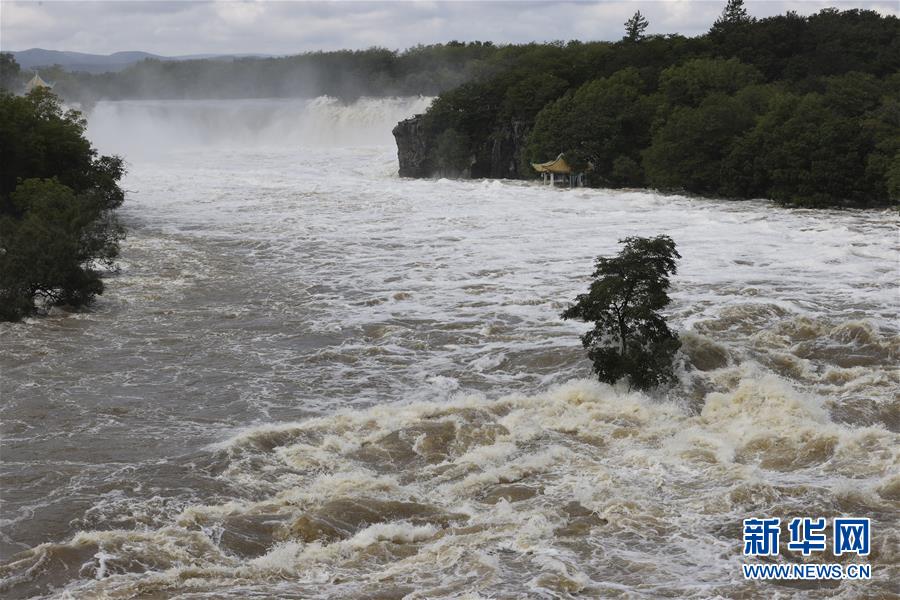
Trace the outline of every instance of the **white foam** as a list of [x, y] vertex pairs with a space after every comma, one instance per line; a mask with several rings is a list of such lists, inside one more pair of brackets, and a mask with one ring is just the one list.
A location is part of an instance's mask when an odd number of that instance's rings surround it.
[[[127, 270], [107, 280], [107, 291], [87, 321], [57, 314], [17, 329], [2, 324], [13, 407], [21, 396], [72, 424], [72, 440], [104, 439], [118, 462], [124, 450], [166, 440], [158, 461], [184, 450], [215, 466], [215, 478], [179, 467], [139, 476], [133, 467], [111, 480], [86, 472], [70, 486], [24, 505], [14, 524], [41, 521], [28, 511], [58, 511], [69, 493], [74, 503], [103, 485], [129, 492], [100, 498], [91, 514], [106, 529], [79, 533], [66, 546], [91, 549], [86, 578], [68, 588], [75, 598], [182, 594], [265, 596], [348, 597], [395, 582], [412, 582], [421, 597], [485, 597], [537, 595], [727, 597], [759, 591], [740, 580], [734, 530], [747, 515], [828, 514], [857, 502], [873, 512], [881, 539], [896, 540], [896, 524], [880, 516], [896, 513], [898, 436], [883, 425], [897, 390], [896, 212], [780, 210], [764, 202], [724, 202], [628, 190], [554, 190], [524, 182], [400, 180], [389, 130], [396, 121], [424, 108], [428, 99], [365, 100], [349, 105], [321, 100], [226, 103], [102, 103], [91, 118], [90, 131], [104, 151], [123, 151], [131, 163], [123, 216], [132, 229], [122, 251]], [[682, 381], [672, 389], [647, 395], [595, 382], [577, 338], [587, 326], [560, 320], [559, 313], [587, 284], [595, 256], [615, 252], [622, 236], [670, 233], [683, 256], [667, 314], [674, 329], [688, 332], [684, 352], [722, 351], [727, 364], [700, 373], [683, 360]], [[351, 530], [346, 539], [292, 540], [289, 525], [341, 499], [360, 503], [405, 502], [433, 509], [418, 520], [392, 517]], [[272, 537], [250, 531], [270, 547], [240, 559], [221, 540], [230, 522], [262, 515], [284, 524]], [[124, 357], [140, 361], [120, 377], [92, 377], [90, 394], [132, 411], [114, 420], [84, 399], [85, 361], [93, 360], [105, 374]], [[40, 449], [60, 434], [34, 420], [16, 436]], [[887, 591], [886, 570], [877, 565], [868, 590]], [[155, 499], [154, 485], [170, 485], [171, 502]], [[80, 444], [70, 443], [66, 452], [87, 464]], [[22, 466], [43, 474], [44, 458]]]

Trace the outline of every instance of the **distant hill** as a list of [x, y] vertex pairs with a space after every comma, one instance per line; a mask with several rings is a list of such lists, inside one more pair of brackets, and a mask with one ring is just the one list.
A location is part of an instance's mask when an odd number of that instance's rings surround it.
[[23, 51], [12, 52], [16, 60], [24, 70], [59, 65], [69, 71], [80, 71], [94, 73], [117, 71], [121, 70], [130, 65], [148, 58], [164, 59], [164, 57], [145, 52], [136, 51], [120, 52], [109, 55], [103, 55], [64, 51], [49, 50], [38, 48], [34, 48]]
[[198, 59], [229, 60], [237, 57], [256, 56], [269, 56], [252, 54], [230, 55], [204, 54], [168, 57], [140, 51], [124, 51], [106, 55], [32, 48], [27, 50], [11, 52], [23, 70], [27, 70], [58, 65], [67, 71], [94, 73], [117, 72], [133, 64], [146, 59], [154, 59], [168, 61], [193, 60]]
[[[101, 100], [154, 99], [309, 98], [326, 95], [350, 101], [362, 96], [433, 96], [470, 80], [482, 70], [483, 62], [501, 50], [489, 42], [451, 42], [426, 46], [416, 46], [402, 52], [380, 48], [305, 53], [289, 56], [272, 56], [247, 54], [217, 55], [212, 54], [168, 57], [143, 53], [123, 53], [107, 56], [30, 51], [16, 53], [23, 61], [19, 88], [32, 77], [32, 71], [37, 70], [45, 81], [52, 84], [54, 92], [66, 101], [87, 108]], [[122, 64], [142, 58], [123, 68]], [[45, 67], [39, 63], [60, 63]], [[118, 69], [108, 73], [100, 69]]]

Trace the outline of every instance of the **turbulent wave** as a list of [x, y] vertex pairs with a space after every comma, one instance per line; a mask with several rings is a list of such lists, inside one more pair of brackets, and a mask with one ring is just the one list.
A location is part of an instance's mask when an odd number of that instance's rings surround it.
[[762, 587], [741, 580], [738, 524], [747, 514], [867, 514], [876, 522], [875, 581], [820, 590], [823, 597], [887, 594], [897, 573], [897, 531], [891, 529], [900, 487], [896, 471], [897, 436], [882, 427], [852, 428], [835, 424], [817, 399], [799, 394], [779, 378], [739, 367], [727, 370], [734, 383], [729, 391], [711, 393], [698, 415], [678, 405], [586, 380], [571, 381], [538, 395], [460, 396], [448, 402], [406, 404], [337, 413], [300, 422], [249, 428], [213, 448], [225, 467], [221, 476], [245, 490], [243, 497], [223, 504], [191, 505], [161, 529], [82, 532], [65, 544], [42, 544], [6, 565], [9, 585], [36, 572], [39, 582], [67, 583], [70, 594], [116, 598], [161, 596], [174, 589], [186, 597], [245, 597], [263, 592], [284, 597], [370, 598], [376, 588], [386, 597], [489, 597], [562, 596], [729, 597], [759, 593]]
[[[899, 578], [900, 515], [896, 213], [884, 212], [780, 210], [760, 202], [727, 203], [628, 191], [558, 190], [519, 182], [400, 180], [389, 130], [394, 121], [424, 108], [428, 99], [362, 100], [351, 106], [322, 98], [314, 101], [100, 103], [89, 124], [103, 151], [123, 151], [131, 164], [122, 218], [131, 226], [119, 270], [106, 279], [107, 291], [89, 312], [58, 311], [20, 326], [2, 325], [3, 523], [0, 595], [5, 597], [154, 598], [808, 597], [890, 597]], [[667, 317], [683, 339], [678, 386], [649, 396], [594, 382], [578, 340], [584, 326], [557, 318], [567, 301], [583, 290], [595, 255], [614, 252], [620, 237], [666, 232], [683, 254]], [[873, 581], [794, 585], [746, 583], [740, 570], [741, 519], [766, 516], [866, 516], [873, 519]]]

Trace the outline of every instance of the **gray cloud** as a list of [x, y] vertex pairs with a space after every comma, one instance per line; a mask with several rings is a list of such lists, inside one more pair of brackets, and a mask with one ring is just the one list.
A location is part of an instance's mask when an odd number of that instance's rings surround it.
[[[622, 37], [622, 23], [638, 8], [650, 21], [650, 32], [695, 35], [706, 31], [723, 7], [724, 1], [699, 0], [567, 2], [526, 1], [476, 2], [352, 2], [223, 1], [219, 2], [155, 1], [64, 1], [22, 2], [3, 0], [0, 4], [0, 50], [20, 50], [32, 47], [106, 54], [122, 50], [143, 50], [166, 55], [205, 53], [258, 53], [287, 54], [319, 49], [364, 48], [374, 45], [400, 49], [417, 44], [457, 40], [489, 40], [499, 43], [576, 39], [587, 40], [614, 40]], [[831, 2], [818, 0], [788, 1], [747, 1], [749, 11], [758, 18], [793, 10], [805, 15], [829, 6], [872, 9], [887, 14], [899, 14], [896, 1]]]

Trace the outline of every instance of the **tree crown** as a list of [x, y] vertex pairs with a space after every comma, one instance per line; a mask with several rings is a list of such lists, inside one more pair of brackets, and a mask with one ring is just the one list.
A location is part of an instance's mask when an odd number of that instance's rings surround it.
[[649, 21], [642, 15], [640, 11], [636, 11], [633, 16], [626, 21], [625, 24], [626, 31], [624, 39], [628, 41], [635, 42], [643, 39], [645, 32], [649, 25]]
[[720, 18], [718, 22], [732, 24], [748, 22], [751, 20], [746, 9], [745, 9], [743, 0], [728, 0]]
[[99, 156], [84, 135], [85, 121], [77, 111], [64, 111], [58, 97], [46, 90], [38, 89], [26, 96], [0, 95], [0, 195], [0, 320], [16, 320], [36, 311], [35, 298], [77, 306], [87, 304], [104, 289], [95, 265], [110, 266], [118, 253], [118, 244], [124, 235], [112, 212], [123, 201], [124, 193], [117, 183], [124, 173], [123, 161], [117, 157]]
[[677, 261], [680, 257], [674, 242], [669, 236], [662, 235], [653, 238], [631, 237], [620, 240], [624, 247], [616, 257], [598, 257], [588, 293], [577, 296], [575, 304], [561, 314], [566, 319], [575, 318], [594, 323], [596, 327], [582, 336], [582, 342], [594, 364], [594, 370], [601, 381], [612, 383], [626, 376], [631, 386], [646, 389], [674, 379], [673, 364], [674, 355], [680, 346], [677, 335], [670, 331], [659, 311], [669, 304], [669, 277], [677, 272]]

